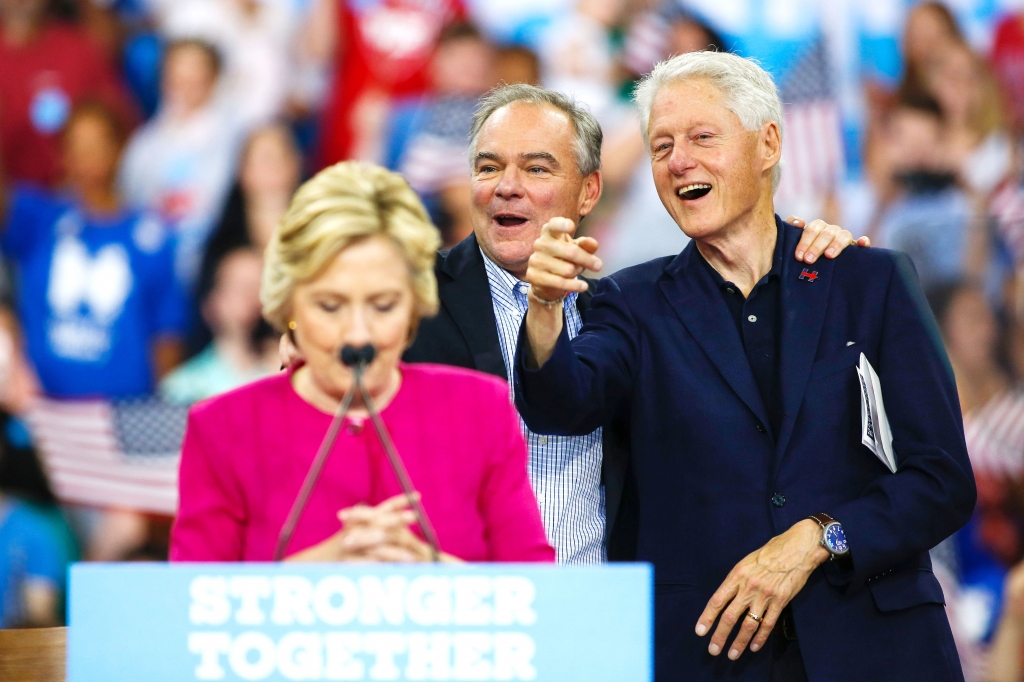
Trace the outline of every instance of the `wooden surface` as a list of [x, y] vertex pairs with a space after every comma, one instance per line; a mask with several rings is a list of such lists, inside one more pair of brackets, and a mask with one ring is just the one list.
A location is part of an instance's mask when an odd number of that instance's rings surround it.
[[65, 672], [66, 628], [49, 628], [45, 629], [0, 630], [0, 679], [4, 682], [65, 682]]

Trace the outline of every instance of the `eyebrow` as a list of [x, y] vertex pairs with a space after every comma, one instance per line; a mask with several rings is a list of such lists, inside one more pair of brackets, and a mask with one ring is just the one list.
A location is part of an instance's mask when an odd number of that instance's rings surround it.
[[[530, 152], [521, 154], [517, 157], [521, 160], [545, 160], [556, 166], [560, 167], [560, 163], [554, 155], [548, 152], [538, 151], [540, 152]], [[498, 153], [489, 151], [481, 151], [476, 154], [474, 158], [474, 163], [484, 160], [500, 161], [501, 157]]]
[[532, 152], [521, 154], [519, 158], [523, 160], [546, 160], [556, 166], [561, 166], [555, 156], [547, 152]]

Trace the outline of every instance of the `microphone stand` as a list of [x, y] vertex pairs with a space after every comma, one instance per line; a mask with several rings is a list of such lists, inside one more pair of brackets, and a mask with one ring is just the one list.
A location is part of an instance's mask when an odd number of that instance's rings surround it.
[[300, 519], [330, 453], [335, 443], [342, 424], [350, 408], [357, 386], [361, 384], [361, 375], [365, 368], [365, 363], [361, 363], [353, 369], [357, 380], [346, 393], [334, 416], [300, 490], [279, 535], [273, 558], [273, 562], [281, 562]]
[[377, 436], [383, 446], [390, 465], [412, 509], [431, 551], [431, 562], [438, 563], [440, 559], [439, 542], [434, 529], [421, 503], [415, 496], [415, 489], [375, 404], [362, 382], [366, 368], [376, 354], [373, 345], [366, 345], [358, 350], [346, 345], [341, 354], [343, 363], [353, 368], [354, 382], [344, 396], [324, 438], [280, 533], [273, 557], [275, 563], [282, 560], [304, 510], [337, 438], [342, 423], [350, 408], [356, 389], [360, 393], [367, 408]]

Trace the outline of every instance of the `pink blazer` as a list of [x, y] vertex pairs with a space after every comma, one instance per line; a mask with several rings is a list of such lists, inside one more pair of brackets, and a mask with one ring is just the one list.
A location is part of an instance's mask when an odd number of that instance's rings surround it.
[[[437, 365], [402, 365], [401, 389], [381, 414], [437, 533], [442, 550], [467, 561], [554, 561], [554, 551], [545, 538], [538, 506], [527, 476], [527, 450], [504, 382], [481, 373]], [[302, 400], [292, 387], [289, 373], [282, 373], [195, 405], [190, 412], [180, 467], [180, 506], [172, 531], [170, 555], [171, 561], [270, 561], [280, 531], [332, 417]], [[336, 512], [357, 503], [376, 504], [402, 491], [371, 426], [347, 419], [289, 546], [289, 555], [318, 543], [341, 529]]]

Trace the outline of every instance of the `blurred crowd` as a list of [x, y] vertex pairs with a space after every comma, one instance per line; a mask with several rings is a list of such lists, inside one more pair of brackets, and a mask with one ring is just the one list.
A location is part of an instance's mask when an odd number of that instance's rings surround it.
[[[515, 30], [501, 24], [501, 0], [0, 0], [0, 243], [4, 265], [0, 312], [0, 403], [4, 427], [0, 467], [0, 627], [60, 622], [65, 565], [80, 556], [93, 559], [159, 558], [166, 549], [166, 522], [123, 509], [96, 510], [56, 504], [23, 419], [36, 397], [117, 400], [155, 393], [171, 403], [189, 404], [278, 370], [277, 339], [260, 317], [259, 289], [263, 251], [299, 182], [320, 168], [345, 159], [368, 159], [402, 172], [424, 200], [447, 247], [471, 233], [467, 136], [477, 99], [498, 83], [531, 82], [572, 94], [589, 106], [603, 126], [605, 199], [581, 228], [600, 240], [607, 272], [682, 249], [686, 240], [659, 202], [630, 98], [633, 84], [661, 58], [696, 49], [736, 50], [726, 31], [681, 0], [571, 0], [528, 4], [533, 14]], [[994, 23], [984, 51], [966, 37], [953, 13], [940, 2], [917, 2], [907, 8], [902, 41], [903, 74], [897, 85], [863, 78], [862, 171], [847, 173], [839, 152], [824, 170], [803, 163], [795, 141], [784, 147], [785, 172], [810, 174], [813, 181], [780, 189], [779, 212], [812, 210], [883, 247], [908, 251], [926, 288], [955, 374], [980, 497], [972, 524], [933, 552], [969, 679], [1019, 679], [1024, 627], [1024, 544], [1024, 14], [1008, 13]], [[810, 154], [840, 136], [838, 120], [811, 134], [790, 104], [799, 88], [783, 82], [787, 140], [810, 140]]]

